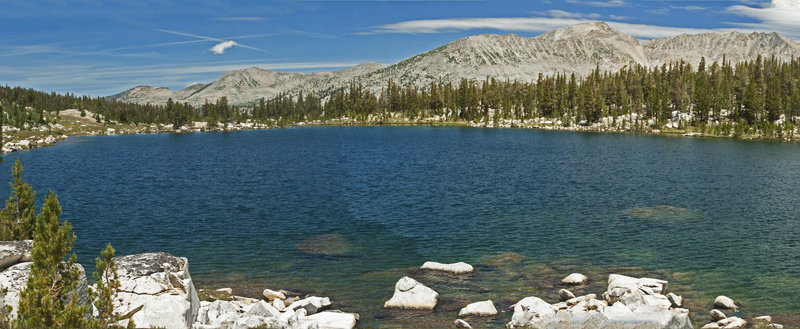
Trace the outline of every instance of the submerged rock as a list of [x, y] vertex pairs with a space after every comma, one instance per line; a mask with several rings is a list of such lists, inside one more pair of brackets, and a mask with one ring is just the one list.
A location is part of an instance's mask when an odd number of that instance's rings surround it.
[[507, 266], [520, 263], [524, 261], [525, 256], [517, 253], [509, 252], [502, 253], [496, 254], [483, 258], [479, 264], [484, 264], [488, 266], [495, 267], [500, 267]]
[[303, 253], [312, 255], [331, 256], [345, 256], [353, 253], [353, 248], [351, 245], [343, 235], [334, 233], [335, 234], [327, 234], [309, 238], [297, 244], [296, 243], [296, 248]]
[[[121, 314], [133, 313], [132, 319], [137, 327], [163, 327], [169, 329], [176, 328], [191, 328], [197, 316], [200, 302], [191, 277], [188, 270], [188, 262], [186, 258], [173, 256], [162, 252], [131, 255], [115, 258], [120, 281], [119, 298], [115, 300], [115, 311]], [[126, 319], [120, 325], [127, 325]]]
[[433, 270], [446, 272], [454, 274], [465, 274], [473, 272], [473, 266], [463, 262], [454, 263], [450, 264], [446, 264], [435, 262], [428, 261], [424, 263], [421, 267], [421, 269]]
[[656, 205], [658, 206], [646, 207], [641, 207], [629, 209], [622, 212], [622, 214], [631, 218], [643, 221], [661, 224], [671, 224], [683, 222], [698, 218], [698, 214], [690, 209], [666, 205]]
[[491, 300], [482, 301], [470, 304], [460, 310], [458, 316], [494, 316], [498, 314], [498, 313], [492, 301]]
[[393, 296], [384, 304], [384, 308], [424, 309], [432, 309], [437, 305], [439, 294], [432, 289], [424, 285], [409, 277], [402, 277], [396, 284]]

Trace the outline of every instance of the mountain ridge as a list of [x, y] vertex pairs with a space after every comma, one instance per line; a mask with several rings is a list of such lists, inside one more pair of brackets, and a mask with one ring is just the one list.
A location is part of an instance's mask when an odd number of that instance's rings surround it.
[[215, 102], [219, 97], [226, 96], [232, 105], [250, 105], [263, 97], [268, 99], [283, 93], [315, 92], [323, 98], [333, 91], [354, 82], [362, 84], [366, 89], [378, 93], [391, 80], [400, 85], [413, 85], [418, 88], [424, 88], [437, 81], [457, 83], [463, 78], [471, 80], [482, 80], [489, 77], [505, 80], [535, 81], [539, 74], [573, 74], [585, 76], [598, 67], [603, 71], [616, 71], [625, 66], [637, 66], [652, 67], [683, 60], [695, 65], [704, 57], [709, 65], [724, 58], [733, 64], [754, 59], [759, 55], [767, 57], [775, 56], [785, 60], [800, 56], [800, 43], [776, 33], [753, 32], [748, 34], [739, 32], [684, 34], [668, 38], [640, 40], [618, 30], [603, 22], [589, 22], [553, 30], [534, 37], [526, 37], [513, 34], [480, 34], [462, 38], [426, 52], [421, 53], [385, 67], [377, 63], [365, 63], [343, 70], [312, 73], [298, 73], [263, 70], [255, 67], [225, 72], [219, 79], [207, 84], [196, 84], [177, 91], [161, 87], [138, 86], [107, 98], [114, 100], [139, 103], [165, 103], [168, 98], [198, 106], [206, 102]]

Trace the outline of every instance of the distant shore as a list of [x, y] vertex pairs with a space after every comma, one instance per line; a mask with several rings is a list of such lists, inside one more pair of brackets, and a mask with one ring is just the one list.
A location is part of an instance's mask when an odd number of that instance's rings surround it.
[[800, 142], [800, 134], [797, 130], [788, 132], [786, 137], [767, 137], [762, 134], [716, 135], [699, 132], [692, 126], [683, 127], [678, 120], [669, 122], [663, 129], [650, 128], [648, 120], [627, 116], [601, 118], [598, 122], [590, 124], [584, 123], [577, 123], [566, 124], [559, 119], [548, 118], [518, 119], [499, 119], [495, 121], [452, 121], [437, 117], [415, 119], [411, 120], [397, 115], [382, 118], [374, 117], [359, 119], [345, 117], [333, 119], [283, 123], [275, 121], [269, 122], [244, 122], [210, 125], [206, 122], [194, 122], [176, 129], [167, 124], [122, 124], [93, 119], [91, 112], [82, 116], [78, 110], [60, 111], [58, 122], [34, 127], [26, 127], [22, 129], [6, 126], [2, 126], [3, 134], [2, 153], [6, 154], [16, 151], [49, 146], [75, 136], [127, 135], [133, 134], [212, 132], [274, 129], [310, 126], [441, 126], [487, 128], [511, 128], [590, 132], [632, 133], [674, 136], [793, 142]]

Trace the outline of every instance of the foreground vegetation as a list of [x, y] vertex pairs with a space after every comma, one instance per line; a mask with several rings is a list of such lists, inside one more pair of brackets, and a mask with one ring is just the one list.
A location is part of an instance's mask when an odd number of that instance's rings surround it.
[[21, 240], [33, 240], [33, 248], [31, 252], [32, 262], [26, 288], [21, 292], [17, 319], [8, 319], [9, 309], [4, 309], [0, 315], [0, 327], [7, 328], [105, 328], [112, 327], [121, 317], [113, 311], [113, 300], [119, 287], [115, 264], [113, 259], [114, 250], [110, 243], [101, 253], [101, 257], [96, 259], [96, 271], [93, 276], [98, 280], [94, 287], [90, 289], [90, 300], [97, 312], [95, 316], [89, 306], [77, 304], [77, 287], [82, 273], [76, 262], [76, 255], [70, 253], [76, 238], [68, 221], [60, 221], [61, 208], [56, 195], [51, 190], [38, 214], [34, 217], [36, 193], [29, 184], [22, 181], [22, 165], [18, 159], [12, 168], [11, 195], [7, 201], [4, 209], [0, 210], [0, 240], [6, 241]]

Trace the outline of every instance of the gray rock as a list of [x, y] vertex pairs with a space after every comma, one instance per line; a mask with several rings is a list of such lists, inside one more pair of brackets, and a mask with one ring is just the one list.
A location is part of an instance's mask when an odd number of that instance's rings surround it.
[[648, 288], [654, 292], [662, 295], [666, 293], [668, 282], [663, 280], [648, 278], [635, 278], [617, 274], [610, 274], [608, 280], [608, 285], [607, 290], [617, 287], [631, 287]]
[[747, 325], [747, 321], [737, 317], [729, 317], [718, 321], [717, 323], [721, 328], [728, 329], [738, 329], [745, 328]]
[[436, 305], [438, 301], [438, 293], [426, 286], [409, 277], [403, 277], [396, 283], [394, 295], [384, 304], [384, 308], [426, 309], [433, 309]]
[[766, 316], [762, 316], [756, 317], [752, 319], [753, 325], [758, 326], [768, 326], [772, 323], [772, 319], [771, 316], [767, 315]]
[[724, 296], [719, 296], [715, 299], [714, 303], [714, 307], [724, 309], [738, 309], [738, 308], [735, 303], [731, 298]]
[[588, 282], [589, 278], [584, 275], [580, 273], [572, 273], [560, 281], [564, 284], [578, 285], [581, 284]]
[[330, 306], [332, 301], [327, 297], [317, 297], [313, 296], [294, 302], [285, 308], [290, 309], [296, 311], [300, 309], [304, 309], [306, 311], [306, 315], [314, 314], [321, 310]]
[[347, 313], [335, 311], [326, 311], [307, 316], [301, 321], [301, 327], [306, 327], [310, 328], [313, 326], [320, 329], [350, 329], [354, 328], [359, 318], [359, 315], [354, 313]]
[[18, 241], [0, 241], [0, 271], [4, 270], [14, 265], [24, 262], [32, 262], [31, 254], [32, 246], [32, 240], [22, 240]]
[[277, 299], [283, 300], [287, 298], [286, 297], [282, 292], [275, 291], [268, 289], [264, 289], [262, 295], [266, 298], [271, 301]]
[[280, 312], [283, 312], [285, 309], [286, 308], [284, 303], [282, 300], [278, 299], [274, 299], [272, 302], [272, 306]]
[[782, 329], [785, 327], [781, 324], [777, 324], [773, 323], [769, 325], [771, 326], [769, 327], [772, 327], [774, 329]]
[[558, 293], [562, 301], [566, 301], [570, 299], [575, 298], [575, 295], [570, 291], [566, 289], [560, 289]]
[[668, 293], [666, 296], [671, 303], [673, 308], [678, 308], [682, 307], [683, 302], [683, 298], [673, 293]]
[[433, 270], [446, 272], [454, 274], [465, 274], [473, 272], [473, 267], [469, 264], [462, 262], [454, 263], [450, 264], [446, 264], [435, 262], [429, 261], [424, 263], [420, 268], [423, 269]]
[[711, 317], [714, 321], [718, 321], [727, 318], [727, 317], [722, 311], [715, 309], [713, 309], [709, 312]]
[[542, 327], [551, 321], [554, 315], [556, 314], [553, 310], [551, 305], [537, 297], [526, 297], [513, 305], [514, 312], [512, 316], [512, 320], [507, 324], [507, 328], [519, 328], [527, 326], [532, 327]]
[[[119, 299], [115, 301], [115, 311], [125, 314], [141, 307], [131, 318], [138, 327], [164, 327], [168, 329], [179, 328], [191, 328], [197, 317], [200, 303], [188, 269], [188, 262], [186, 258], [173, 256], [162, 252], [131, 255], [115, 258], [120, 281]], [[127, 325], [127, 320], [119, 325]]]
[[701, 329], [717, 329], [722, 328], [715, 322], [711, 322], [701, 327]]
[[471, 329], [472, 327], [470, 324], [465, 321], [461, 319], [456, 319], [454, 323], [455, 327], [458, 328], [462, 328]]
[[482, 301], [470, 304], [460, 310], [458, 316], [494, 316], [498, 314], [498, 313], [492, 301], [491, 300]]
[[[30, 268], [33, 262], [22, 262], [9, 266], [0, 272], [0, 306], [4, 310], [7, 305], [10, 309], [8, 315], [10, 320], [16, 319], [20, 300], [20, 292], [26, 288], [28, 278], [30, 275]], [[79, 264], [75, 264], [79, 271], [79, 280], [73, 292], [66, 295], [67, 297], [63, 302], [69, 302], [73, 298], [77, 298], [75, 302], [79, 305], [89, 306], [88, 289], [84, 268]], [[22, 257], [10, 256], [9, 258], [26, 259]], [[20, 244], [24, 249], [24, 243]]]

